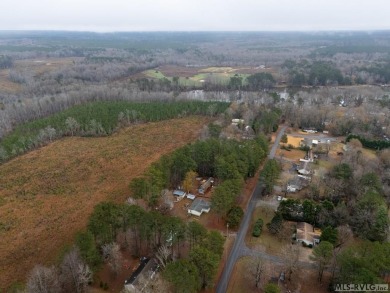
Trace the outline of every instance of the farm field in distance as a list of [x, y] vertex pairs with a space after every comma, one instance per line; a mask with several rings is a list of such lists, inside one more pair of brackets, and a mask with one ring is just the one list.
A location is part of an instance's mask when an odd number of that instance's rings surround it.
[[178, 82], [180, 86], [202, 86], [203, 83], [207, 81], [216, 84], [228, 84], [231, 77], [236, 76], [243, 78], [243, 84], [246, 84], [246, 78], [252, 74], [263, 72], [275, 73], [275, 69], [271, 68], [266, 68], [265, 66], [253, 67], [185, 67], [168, 65], [164, 65], [156, 68], [143, 71], [141, 75], [137, 75], [137, 77], [144, 77], [158, 79], [166, 78], [172, 81], [173, 77], [179, 77]]
[[194, 116], [191, 117], [137, 125], [126, 128], [108, 137], [94, 138], [71, 137], [56, 141], [44, 147], [14, 159], [0, 167], [0, 211], [2, 222], [0, 226], [0, 235], [2, 239], [0, 250], [0, 287], [5, 288], [16, 280], [23, 281], [27, 273], [37, 264], [46, 264], [57, 257], [66, 246], [73, 243], [75, 233], [85, 228], [90, 214], [97, 203], [106, 200], [123, 203], [129, 195], [129, 183], [131, 179], [142, 174], [151, 163], [159, 159], [161, 155], [165, 154], [196, 139], [202, 126], [210, 121], [209, 118]]

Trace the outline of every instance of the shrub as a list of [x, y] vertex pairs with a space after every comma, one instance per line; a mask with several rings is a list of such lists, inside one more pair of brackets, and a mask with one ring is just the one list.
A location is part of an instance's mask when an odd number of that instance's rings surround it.
[[262, 219], [260, 217], [255, 223], [253, 229], [252, 235], [255, 237], [259, 237], [261, 235], [263, 227], [263, 223], [264, 224]]
[[310, 148], [309, 146], [300, 146], [299, 149], [300, 150], [307, 152], [311, 149]]
[[280, 141], [282, 143], [287, 143], [288, 141], [288, 139], [287, 134], [283, 134]]

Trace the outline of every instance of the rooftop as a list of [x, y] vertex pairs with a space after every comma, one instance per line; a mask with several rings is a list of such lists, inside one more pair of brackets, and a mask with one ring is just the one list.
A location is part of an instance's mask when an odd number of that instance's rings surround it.
[[174, 196], [184, 197], [183, 196], [187, 193], [181, 190], [174, 190], [173, 193]]
[[141, 272], [142, 272], [146, 265], [150, 260], [150, 258], [147, 258], [145, 257], [141, 259], [141, 262], [137, 269], [133, 272], [129, 279], [125, 280], [125, 284], [133, 284]]
[[299, 240], [305, 240], [308, 242], [314, 243], [315, 242], [314, 240], [319, 238], [321, 235], [321, 230], [317, 229], [314, 228], [311, 224], [304, 222], [298, 222], [297, 224], [297, 228], [296, 239]]
[[191, 210], [198, 211], [196, 212], [202, 213], [203, 209], [204, 210], [210, 209], [211, 206], [209, 202], [205, 201], [205, 200], [200, 198], [196, 198], [193, 202], [189, 208]]
[[137, 286], [139, 282], [139, 276], [142, 275], [146, 278], [152, 278], [154, 273], [158, 270], [158, 266], [157, 262], [153, 259], [143, 257], [138, 267], [132, 274], [129, 279], [128, 278], [125, 282], [125, 286], [130, 285]]

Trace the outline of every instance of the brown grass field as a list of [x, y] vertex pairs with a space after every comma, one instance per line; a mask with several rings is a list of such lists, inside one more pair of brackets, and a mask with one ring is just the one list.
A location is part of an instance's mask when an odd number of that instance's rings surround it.
[[107, 200], [122, 202], [129, 196], [128, 186], [131, 179], [142, 174], [151, 163], [159, 159], [161, 155], [167, 153], [196, 139], [202, 126], [210, 120], [204, 117], [191, 117], [133, 126], [122, 130], [109, 137], [95, 138], [86, 138], [74, 137], [62, 139], [42, 148], [19, 157], [5, 164], [0, 166], [0, 289], [5, 288], [16, 281], [24, 281], [28, 272], [38, 263], [47, 264], [54, 263], [65, 246], [72, 244], [76, 232], [85, 228], [90, 214], [97, 203]]

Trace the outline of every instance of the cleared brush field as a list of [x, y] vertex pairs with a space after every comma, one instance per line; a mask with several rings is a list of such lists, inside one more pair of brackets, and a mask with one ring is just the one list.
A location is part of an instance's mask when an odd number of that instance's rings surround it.
[[74, 137], [61, 139], [42, 148], [14, 159], [0, 166], [0, 289], [6, 288], [16, 281], [24, 281], [27, 273], [37, 264], [49, 264], [54, 262], [66, 245], [72, 245], [76, 232], [84, 228], [95, 205], [104, 200], [123, 202], [129, 195], [129, 183], [131, 179], [142, 174], [151, 163], [159, 159], [161, 155], [168, 153], [196, 139], [203, 125], [211, 121], [208, 117], [191, 116], [186, 118], [141, 124], [126, 128], [108, 137], [88, 138]]

